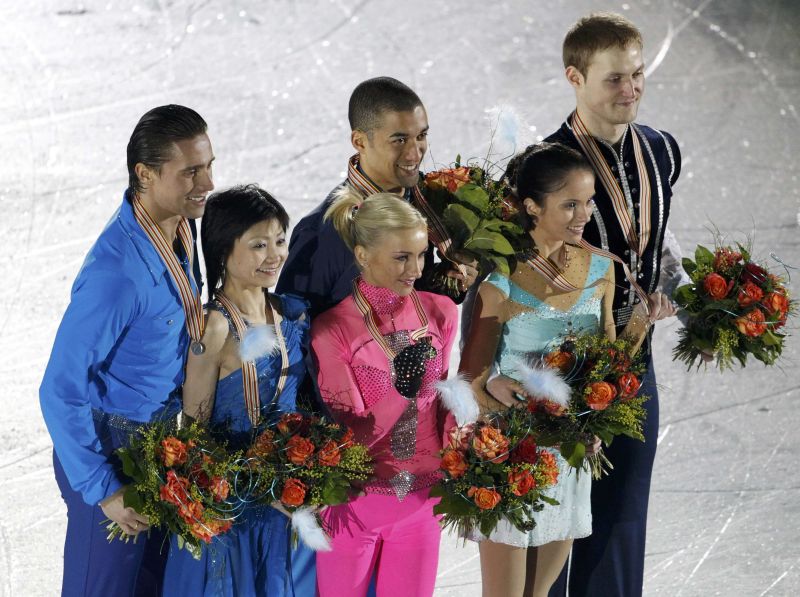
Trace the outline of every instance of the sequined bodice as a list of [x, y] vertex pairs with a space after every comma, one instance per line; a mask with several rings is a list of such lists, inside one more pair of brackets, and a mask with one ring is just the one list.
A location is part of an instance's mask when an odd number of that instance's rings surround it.
[[496, 355], [496, 362], [501, 373], [513, 377], [519, 360], [528, 361], [534, 354], [546, 352], [558, 346], [565, 336], [573, 332], [596, 332], [600, 330], [601, 318], [601, 300], [605, 285], [601, 283], [594, 286], [608, 271], [610, 262], [607, 258], [596, 255], [592, 256], [584, 288], [575, 304], [567, 310], [559, 310], [519, 287], [507, 277], [493, 272], [486, 281], [494, 285], [512, 301], [525, 309], [504, 324], [501, 338]]
[[[271, 413], [295, 411], [295, 400], [298, 387], [306, 372], [304, 360], [304, 352], [307, 340], [308, 326], [307, 321], [298, 319], [304, 309], [304, 303], [295, 298], [280, 296], [283, 319], [281, 326], [289, 358], [289, 371], [284, 389], [276, 401], [272, 403], [280, 373], [281, 359], [279, 354], [263, 356], [255, 361], [258, 377], [259, 393], [262, 409], [268, 408]], [[237, 370], [218, 381], [211, 421], [213, 426], [224, 430], [233, 445], [248, 441], [251, 424], [246, 411], [243, 393], [241, 369]]]

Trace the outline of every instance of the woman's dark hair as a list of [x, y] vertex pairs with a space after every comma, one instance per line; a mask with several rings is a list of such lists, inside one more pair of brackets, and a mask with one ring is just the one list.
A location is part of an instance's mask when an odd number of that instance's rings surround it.
[[283, 206], [266, 191], [254, 184], [236, 187], [210, 195], [207, 201], [201, 224], [201, 242], [204, 256], [210, 300], [223, 284], [225, 264], [232, 251], [234, 242], [242, 236], [248, 229], [262, 221], [277, 219], [284, 231], [288, 229], [289, 217]]
[[560, 143], [541, 142], [528, 147], [509, 161], [504, 177], [513, 189], [523, 227], [528, 231], [535, 227], [535, 221], [527, 212], [523, 203], [526, 198], [531, 198], [538, 206], [543, 207], [546, 196], [563, 188], [566, 184], [567, 177], [573, 170], [587, 170], [592, 172], [591, 165], [581, 153]]
[[145, 190], [135, 172], [136, 163], [141, 163], [159, 173], [162, 165], [171, 159], [173, 150], [173, 143], [193, 138], [207, 132], [207, 124], [197, 112], [184, 106], [171, 104], [154, 108], [142, 116], [133, 130], [127, 146], [127, 164], [129, 179], [128, 195]]

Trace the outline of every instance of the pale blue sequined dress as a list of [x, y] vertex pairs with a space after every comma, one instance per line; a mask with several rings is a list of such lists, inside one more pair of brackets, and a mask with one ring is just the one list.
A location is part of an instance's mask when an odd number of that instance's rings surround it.
[[[525, 309], [505, 323], [495, 359], [495, 371], [516, 379], [516, 366], [520, 361], [528, 362], [540, 355], [558, 347], [569, 332], [599, 332], [601, 328], [601, 300], [605, 284], [599, 281], [608, 273], [610, 262], [608, 258], [592, 255], [584, 288], [575, 305], [565, 312], [548, 305], [519, 287], [504, 275], [493, 273], [485, 280], [498, 288], [505, 296]], [[492, 541], [520, 547], [530, 547], [542, 545], [555, 541], [585, 537], [591, 534], [592, 526], [590, 494], [591, 488], [591, 474], [585, 470], [579, 474], [553, 449], [559, 468], [559, 480], [555, 487], [547, 491], [547, 495], [559, 501], [559, 506], [545, 505], [544, 509], [535, 515], [536, 526], [531, 532], [522, 532], [503, 519], [489, 537]], [[481, 535], [473, 539], [483, 539]]]

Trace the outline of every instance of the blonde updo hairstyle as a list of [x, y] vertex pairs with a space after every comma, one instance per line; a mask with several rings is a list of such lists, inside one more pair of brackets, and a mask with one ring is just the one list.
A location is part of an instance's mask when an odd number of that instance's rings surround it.
[[372, 248], [378, 245], [386, 234], [391, 232], [421, 229], [427, 230], [427, 223], [425, 217], [407, 201], [395, 195], [387, 193], [378, 193], [365, 198], [353, 189], [345, 188], [326, 211], [323, 219], [330, 221], [348, 248], [352, 251], [358, 246]]

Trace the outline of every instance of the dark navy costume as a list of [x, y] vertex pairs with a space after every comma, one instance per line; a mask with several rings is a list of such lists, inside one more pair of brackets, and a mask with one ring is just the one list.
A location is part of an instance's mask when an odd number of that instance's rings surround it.
[[[589, 537], [575, 541], [569, 565], [569, 597], [633, 597], [642, 595], [646, 525], [651, 476], [656, 450], [659, 414], [658, 394], [648, 341], [644, 349], [647, 353], [648, 367], [640, 393], [651, 397], [646, 403], [647, 417], [644, 427], [645, 443], [621, 436], [605, 451], [614, 467], [610, 474], [594, 482], [592, 489], [593, 532]], [[652, 234], [641, 257], [630, 249], [616, 216], [610, 199], [599, 177], [596, 181], [595, 210], [592, 220], [585, 226], [584, 237], [591, 244], [610, 251], [625, 261], [645, 291], [650, 294], [658, 290], [669, 293], [676, 281], [666, 280], [662, 273], [662, 255], [665, 236], [670, 237], [667, 227], [673, 187], [680, 173], [681, 159], [679, 148], [671, 134], [634, 123], [628, 127], [616, 148], [601, 139], [595, 139], [606, 161], [622, 189], [628, 206], [632, 207], [636, 229], [641, 217], [650, 218]], [[638, 299], [624, 275], [621, 266], [616, 265], [616, 289], [613, 307], [618, 334], [625, 326]], [[639, 138], [651, 188], [651, 213], [640, 214], [640, 186], [631, 137], [634, 133]], [[557, 132], [545, 140], [551, 142], [559, 142], [582, 152], [568, 119]], [[566, 568], [550, 592], [551, 597], [566, 596], [567, 572]]]

